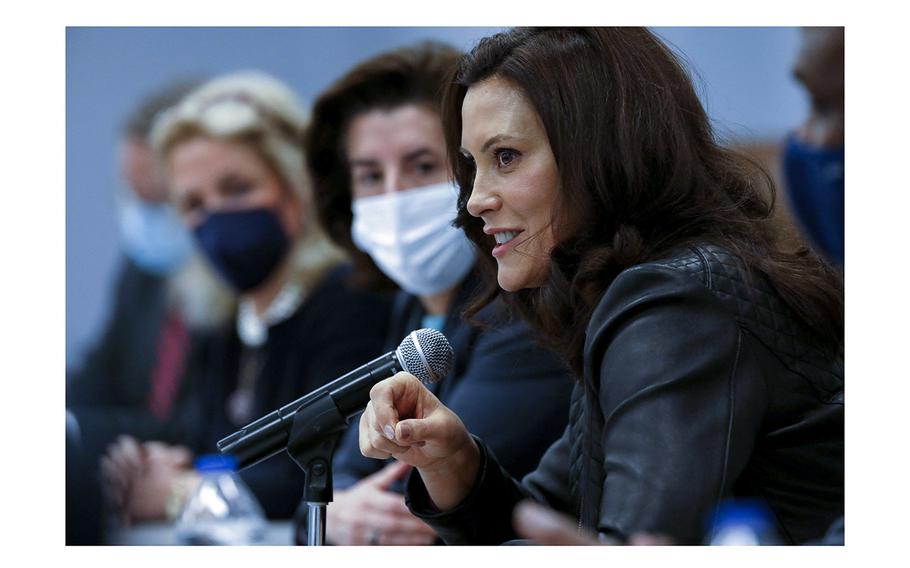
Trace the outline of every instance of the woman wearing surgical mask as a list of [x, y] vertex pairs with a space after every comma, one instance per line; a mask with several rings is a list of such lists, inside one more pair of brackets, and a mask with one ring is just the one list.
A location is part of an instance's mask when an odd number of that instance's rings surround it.
[[[199, 395], [192, 412], [198, 422], [187, 434], [187, 443], [198, 451], [213, 452], [217, 441], [255, 419], [303, 395], [379, 355], [387, 328], [390, 304], [389, 296], [355, 290], [348, 285], [350, 267], [342, 262], [343, 254], [329, 242], [316, 221], [300, 138], [308, 116], [289, 88], [267, 75], [249, 72], [220, 77], [196, 90], [157, 120], [151, 137], [168, 179], [171, 198], [205, 259], [240, 299], [235, 323], [205, 341], [191, 362], [190, 373]], [[290, 517], [300, 499], [305, 479], [292, 460], [278, 457], [241, 473], [270, 518]], [[161, 516], [167, 501], [175, 508], [193, 481], [186, 473], [186, 452], [169, 454], [155, 447], [139, 456], [161, 456], [162, 463], [145, 466], [147, 490], [132, 511], [139, 518]]]
[[[440, 44], [426, 43], [378, 55], [350, 70], [318, 98], [305, 142], [320, 218], [333, 239], [354, 257], [359, 278], [377, 290], [394, 283], [399, 289], [386, 346], [392, 348], [409, 330], [420, 327], [439, 328], [449, 339], [455, 352], [455, 369], [432, 389], [446, 404], [459, 408], [464, 421], [493, 439], [492, 445], [506, 468], [516, 475], [526, 474], [565, 425], [570, 387], [567, 371], [553, 354], [536, 346], [524, 324], [512, 318], [496, 303], [474, 318], [486, 324], [482, 329], [468, 324], [460, 315], [477, 288], [476, 256], [465, 234], [451, 225], [456, 213], [457, 188], [450, 182], [438, 105], [444, 81], [460, 53]], [[400, 492], [408, 468], [366, 459], [360, 454], [356, 429], [350, 429], [336, 453], [334, 502], [328, 507], [327, 540], [335, 544], [432, 544], [437, 535], [409, 513]]]
[[[157, 166], [154, 152], [147, 141], [155, 115], [176, 103], [201, 83], [194, 81], [168, 83], [140, 101], [124, 122], [117, 158], [120, 182], [114, 195], [122, 250], [105, 328], [79, 367], [67, 372], [67, 406], [79, 422], [83, 445], [91, 462], [95, 461], [118, 435], [167, 437], [171, 426], [168, 419], [179, 398], [179, 372], [189, 348], [191, 335], [222, 320], [230, 305], [213, 280], [205, 279], [206, 273], [193, 256], [192, 240], [168, 200], [167, 186]], [[186, 294], [188, 282], [206, 290], [210, 297], [203, 317], [193, 295]]]

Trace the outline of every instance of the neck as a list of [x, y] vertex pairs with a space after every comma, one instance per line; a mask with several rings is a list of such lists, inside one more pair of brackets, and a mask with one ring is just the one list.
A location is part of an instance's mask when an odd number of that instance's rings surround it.
[[420, 296], [419, 298], [425, 310], [432, 315], [444, 315], [446, 314], [458, 288], [457, 284], [456, 286], [450, 289], [434, 295], [424, 296]]
[[290, 255], [271, 276], [261, 285], [247, 294], [247, 298], [253, 301], [255, 312], [257, 316], [262, 317], [263, 315], [281, 291], [287, 281], [290, 271]]

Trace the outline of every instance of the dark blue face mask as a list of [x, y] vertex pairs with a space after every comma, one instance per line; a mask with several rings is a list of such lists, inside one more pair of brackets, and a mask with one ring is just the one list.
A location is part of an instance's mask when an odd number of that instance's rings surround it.
[[844, 263], [844, 145], [833, 148], [822, 148], [809, 145], [791, 135], [787, 141], [783, 156], [785, 177], [795, 216], [812, 243], [833, 261], [842, 267]]
[[290, 245], [290, 241], [276, 213], [270, 209], [249, 209], [245, 210], [212, 213], [193, 231], [200, 247], [220, 275], [235, 289], [245, 292], [256, 288], [268, 278], [285, 257]]

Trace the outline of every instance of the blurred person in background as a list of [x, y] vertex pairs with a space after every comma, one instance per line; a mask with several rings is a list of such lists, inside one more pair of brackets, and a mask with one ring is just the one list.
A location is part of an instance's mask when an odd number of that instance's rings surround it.
[[[439, 109], [442, 90], [461, 53], [439, 43], [423, 43], [380, 54], [351, 68], [318, 98], [305, 139], [319, 217], [333, 238], [357, 261], [358, 277], [376, 289], [398, 286], [391, 329], [385, 349], [393, 349], [410, 330], [424, 326], [441, 330], [453, 345], [455, 366], [448, 376], [429, 388], [460, 414], [470, 429], [487, 439], [506, 469], [518, 477], [530, 471], [566, 425], [571, 376], [555, 354], [536, 345], [526, 324], [508, 314], [501, 303], [493, 303], [474, 317], [481, 325], [471, 325], [461, 317], [479, 284], [475, 253], [464, 233], [451, 225], [457, 212], [457, 188], [450, 179]], [[436, 532], [408, 512], [402, 493], [407, 466], [391, 461], [385, 464], [360, 455], [357, 429], [352, 427], [341, 441], [334, 460], [334, 500], [327, 509], [326, 540], [337, 545], [421, 545], [436, 542]]]
[[810, 98], [810, 113], [806, 120], [787, 140], [783, 158], [785, 181], [794, 215], [810, 242], [831, 261], [844, 267], [844, 121], [845, 114], [844, 27], [803, 29], [801, 48], [793, 68], [793, 74]]
[[[804, 123], [788, 138], [783, 155], [785, 181], [794, 213], [808, 240], [831, 261], [843, 269], [845, 260], [844, 178], [845, 150], [845, 31], [843, 27], [811, 27], [802, 29], [802, 44], [793, 68], [793, 74], [805, 90], [810, 100], [809, 114]], [[813, 544], [843, 545], [845, 541], [845, 521], [843, 515], [829, 527], [825, 535]]]
[[118, 149], [119, 184], [115, 199], [123, 255], [115, 285], [111, 314], [102, 333], [80, 367], [68, 371], [66, 385], [67, 427], [67, 538], [74, 543], [97, 544], [101, 537], [101, 505], [98, 461], [112, 442], [137, 448], [137, 439], [179, 440], [182, 429], [177, 409], [189, 395], [190, 385], [182, 378], [194, 337], [226, 320], [230, 309], [230, 297], [194, 253], [191, 239], [168, 200], [167, 189], [148, 139], [154, 118], [201, 84], [197, 81], [177, 81], [162, 88], [141, 101], [125, 121]]
[[118, 164], [122, 181], [115, 198], [123, 251], [111, 313], [101, 335], [80, 366], [67, 372], [66, 386], [67, 432], [67, 542], [97, 545], [102, 537], [102, 510], [98, 460], [112, 443], [136, 452], [139, 439], [179, 440], [180, 424], [176, 411], [192, 387], [182, 378], [195, 336], [223, 322], [230, 313], [231, 297], [195, 254], [192, 241], [168, 199], [167, 188], [148, 140], [154, 118], [201, 84], [197, 81], [178, 81], [165, 86], [144, 99], [125, 120], [118, 150]]
[[191, 238], [167, 198], [167, 188], [147, 139], [155, 116], [177, 102], [200, 83], [196, 82], [178, 82], [167, 86], [143, 100], [126, 120], [118, 150], [118, 161], [122, 183], [115, 196], [123, 253], [115, 290], [112, 313], [101, 336], [80, 367], [68, 373], [66, 395], [68, 408], [78, 423], [82, 441], [87, 453], [98, 456], [120, 433], [142, 438], [162, 437], [179, 389], [181, 375], [190, 341], [185, 308], [188, 299], [179, 295], [197, 275], [191, 260], [193, 249]]
[[[209, 264], [238, 296], [235, 321], [209, 335], [192, 354], [187, 371], [197, 395], [184, 411], [192, 418], [181, 447], [152, 442], [138, 446], [118, 445], [108, 455], [108, 484], [118, 496], [125, 520], [165, 519], [176, 514], [198, 478], [189, 467], [193, 454], [216, 452], [216, 441], [258, 418], [379, 355], [387, 329], [390, 297], [356, 289], [349, 284], [350, 267], [344, 262], [344, 255], [327, 239], [317, 222], [300, 137], [309, 116], [293, 92], [278, 80], [258, 72], [245, 72], [219, 77], [195, 90], [156, 121], [151, 139], [166, 174], [171, 199]], [[240, 473], [271, 519], [291, 517], [302, 495], [304, 476], [296, 464], [283, 455]]]

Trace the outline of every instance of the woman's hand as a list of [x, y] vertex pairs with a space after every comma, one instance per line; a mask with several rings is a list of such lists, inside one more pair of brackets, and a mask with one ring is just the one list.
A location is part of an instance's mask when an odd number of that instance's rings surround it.
[[417, 468], [432, 500], [440, 510], [452, 509], [467, 495], [472, 487], [480, 464], [479, 450], [460, 419], [444, 405], [411, 374], [402, 372], [377, 384], [370, 391], [370, 400], [360, 420], [360, 450], [366, 457], [385, 459], [391, 457]]
[[189, 450], [183, 447], [171, 446], [158, 442], [139, 443], [133, 438], [121, 435], [102, 460], [102, 469], [106, 492], [121, 512], [122, 522], [127, 525], [137, 521], [150, 520], [160, 520], [166, 518], [166, 507], [168, 500], [178, 483], [186, 484], [189, 476], [194, 475], [189, 468], [191, 457]]
[[124, 508], [124, 513], [130, 522], [153, 520], [162, 520], [168, 517], [168, 501], [178, 488], [183, 488], [183, 497], [186, 497], [185, 485], [196, 475], [190, 468], [191, 462], [191, 452], [185, 447], [167, 445], [160, 442], [148, 442], [142, 445], [145, 456], [145, 467], [141, 474], [133, 479]]
[[405, 475], [410, 469], [409, 465], [399, 462], [393, 462], [381, 470], [367, 477], [348, 489], [335, 491], [334, 500], [327, 508], [328, 518], [326, 525], [327, 540], [336, 545], [431, 545], [436, 539], [435, 531], [410, 513], [402, 495], [387, 490], [390, 485]]
[[106, 455], [102, 457], [100, 461], [104, 492], [110, 501], [118, 508], [122, 508], [126, 501], [131, 482], [138, 477], [145, 467], [145, 457], [143, 448], [136, 439], [129, 436], [119, 436], [115, 442], [108, 447]]

